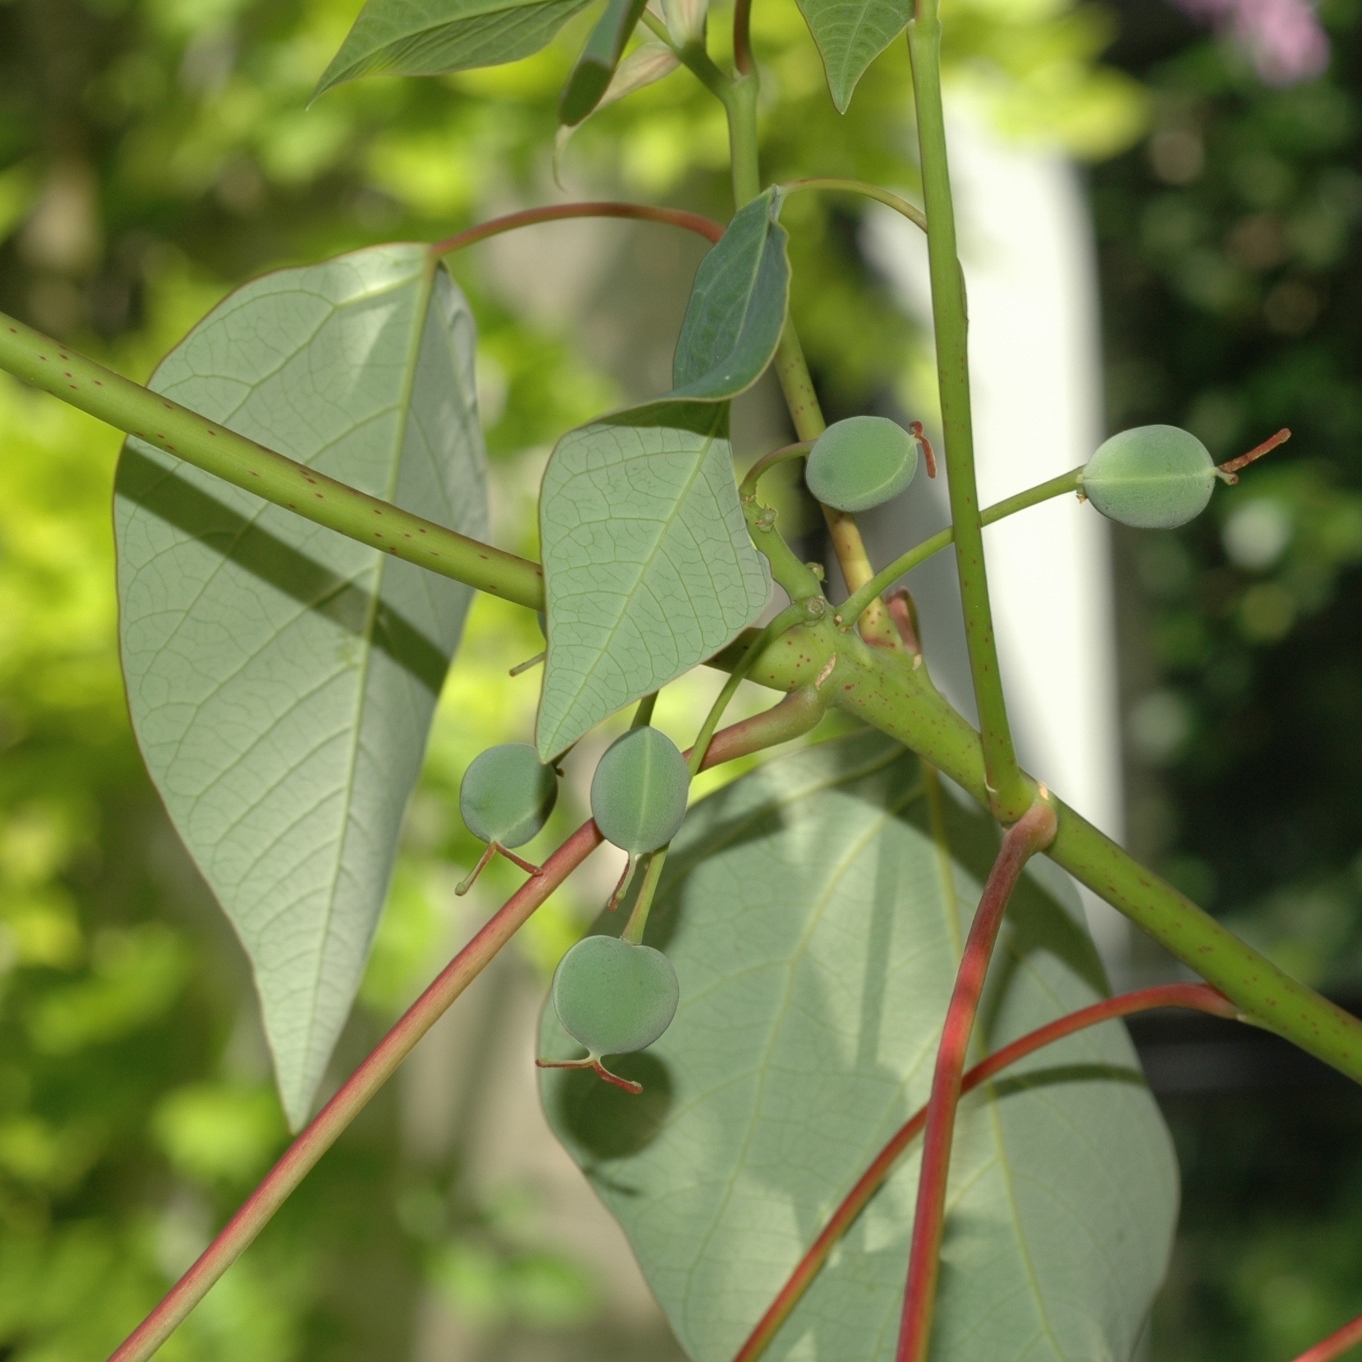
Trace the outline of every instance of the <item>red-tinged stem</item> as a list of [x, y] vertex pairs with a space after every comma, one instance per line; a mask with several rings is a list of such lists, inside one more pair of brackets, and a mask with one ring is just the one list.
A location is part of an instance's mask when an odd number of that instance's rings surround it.
[[724, 227], [709, 217], [688, 211], [620, 202], [598, 201], [546, 206], [517, 212], [490, 220], [434, 244], [430, 248], [432, 256], [441, 257], [505, 232], [546, 222], [589, 217], [625, 218], [666, 224], [695, 232], [716, 243], [723, 237]]
[[1291, 438], [1290, 428], [1283, 428], [1271, 437], [1243, 455], [1218, 466], [1221, 473], [1227, 475], [1230, 481], [1237, 481], [1236, 475], [1239, 470], [1267, 454]]
[[[190, 1269], [110, 1358], [108, 1362], [146, 1362], [254, 1239], [288, 1196], [431, 1027], [532, 914], [603, 839], [592, 820], [579, 827], [545, 862], [540, 873], [528, 880], [484, 926], [408, 1010], [293, 1144]], [[703, 764], [705, 768], [781, 743], [810, 730], [823, 715], [824, 709], [813, 691], [795, 691], [770, 709], [715, 734]]]
[[113, 1354], [109, 1362], [142, 1362], [153, 1354], [250, 1243], [305, 1176], [422, 1037], [556, 887], [604, 840], [591, 820], [582, 826], [545, 862], [542, 875], [532, 878], [494, 915], [417, 1000], [292, 1145], [200, 1257], [145, 1320]]
[[924, 1143], [902, 1319], [896, 1362], [926, 1362], [935, 1297], [952, 1140], [967, 1052], [987, 972], [1008, 899], [1028, 859], [1052, 841], [1058, 824], [1052, 806], [1042, 796], [1007, 831], [980, 898], [963, 954], [943, 1027], [925, 1121]]
[[736, 0], [733, 21], [733, 57], [736, 70], [742, 75], [750, 75], [755, 69], [752, 55], [750, 37], [750, 16], [752, 0]]
[[1362, 1342], [1362, 1315], [1349, 1323], [1299, 1356], [1294, 1362], [1331, 1362]]
[[591, 1069], [605, 1082], [636, 1095], [643, 1093], [643, 1084], [626, 1079], [607, 1069], [595, 1055], [579, 1060], [555, 1061], [536, 1058], [536, 1067], [544, 1069]]
[[[895, 1133], [849, 1192], [735, 1356], [732, 1362], [755, 1362], [794, 1309], [832, 1251], [891, 1172], [898, 1159], [927, 1123], [927, 1107], [923, 1107]], [[1240, 1017], [1236, 1008], [1217, 991], [1204, 984], [1173, 984], [1142, 989], [1099, 1002], [1044, 1026], [1003, 1047], [966, 1073], [960, 1088], [963, 1096], [1006, 1068], [1042, 1048], [1086, 1028], [1116, 1018], [1164, 1007], [1182, 1007], [1232, 1019]], [[1322, 1362], [1335, 1354], [1308, 1355], [1297, 1362]]]

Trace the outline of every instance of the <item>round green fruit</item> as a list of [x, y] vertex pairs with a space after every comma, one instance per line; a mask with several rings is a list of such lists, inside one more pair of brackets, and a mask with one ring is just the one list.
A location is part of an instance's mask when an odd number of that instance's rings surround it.
[[603, 837], [632, 855], [653, 851], [671, 841], [684, 819], [691, 777], [682, 753], [667, 736], [649, 725], [633, 729], [616, 740], [600, 759], [592, 780], [590, 796], [593, 817]]
[[834, 423], [816, 440], [808, 456], [805, 475], [808, 488], [820, 502], [844, 512], [859, 512], [877, 506], [900, 494], [913, 479], [918, 463], [918, 442], [908, 431], [889, 419], [873, 416], [857, 416]]
[[635, 945], [618, 938], [598, 935], [583, 938], [566, 953], [559, 965], [552, 984], [552, 1002], [563, 1028], [595, 1057], [635, 1052], [653, 1043], [669, 1027], [679, 1004], [679, 987], [673, 966], [664, 954], [648, 946]]
[[1213, 458], [1199, 439], [1183, 429], [1166, 425], [1150, 425], [1120, 432], [1103, 443], [1085, 466], [1082, 476], [1082, 490], [1098, 511], [1117, 522], [1136, 528], [1175, 528], [1193, 519], [1207, 506], [1217, 477]]
[[555, 805], [559, 787], [554, 768], [540, 764], [535, 748], [527, 744], [513, 743], [492, 747], [479, 754], [467, 768], [460, 789], [460, 809], [465, 824], [473, 834], [484, 841], [512, 849], [528, 841], [542, 829]]

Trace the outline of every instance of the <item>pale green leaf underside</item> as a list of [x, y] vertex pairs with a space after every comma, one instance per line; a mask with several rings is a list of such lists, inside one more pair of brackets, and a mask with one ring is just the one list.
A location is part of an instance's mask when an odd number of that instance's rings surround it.
[[[944, 891], [915, 759], [876, 734], [830, 742], [770, 763], [693, 807], [674, 845], [646, 939], [672, 958], [682, 996], [674, 1024], [647, 1053], [612, 1060], [611, 1067], [644, 1083], [643, 1097], [619, 1094], [583, 1072], [544, 1071], [540, 1086], [551, 1124], [625, 1231], [677, 1335], [693, 1362], [728, 1362], [832, 1211], [890, 1135], [928, 1096], [934, 1053], [964, 928], [997, 839], [987, 820], [948, 804], [959, 920]], [[1169, 1139], [1123, 1027], [1111, 1022], [1042, 1051], [963, 1103], [957, 1129], [933, 1357], [938, 1362], [1086, 1362], [1130, 1358], [1166, 1264], [1176, 1212], [1177, 1176]], [[770, 1362], [888, 1362], [895, 1349], [919, 1165], [914, 1148], [867, 1208], [771, 1346]], [[1101, 996], [1105, 984], [1071, 887], [1048, 863], [1035, 863], [1012, 899], [980, 1018], [986, 1050]], [[579, 1053], [546, 1009], [540, 1053], [562, 1058]]]
[[597, 723], [637, 697], [671, 681], [723, 647], [758, 617], [770, 595], [770, 578], [746, 531], [734, 481], [724, 406], [663, 402], [588, 424], [562, 437], [546, 470], [540, 500], [541, 551], [545, 570], [548, 649], [536, 738], [541, 760], [551, 760]]
[[799, 7], [807, 22], [823, 60], [832, 99], [839, 112], [845, 112], [858, 82], [870, 64], [905, 27], [912, 13], [911, 0], [798, 0]]
[[316, 96], [342, 82], [373, 74], [433, 75], [506, 63], [532, 54], [544, 47], [571, 16], [583, 8], [590, 0], [368, 0], [347, 37], [319, 81]]
[[[472, 592], [269, 505], [133, 439], [120, 459], [115, 504], [122, 655], [132, 718], [145, 759], [179, 833], [232, 921], [252, 962], [285, 1109], [295, 1127], [304, 1119], [358, 985], [388, 883], [402, 814], [421, 762], [434, 707]], [[216, 307], [161, 364], [150, 386], [231, 428], [343, 481], [468, 534], [486, 533], [485, 459], [474, 399], [475, 328], [464, 298], [443, 270], [431, 275], [424, 246], [400, 245], [368, 249], [312, 267], [280, 271], [248, 284]]]
[[698, 268], [674, 357], [672, 397], [713, 401], [732, 398], [756, 382], [774, 355], [784, 323], [789, 288], [788, 235], [777, 219], [780, 207], [779, 192], [772, 187], [746, 205], [732, 219], [722, 239], [708, 253]]

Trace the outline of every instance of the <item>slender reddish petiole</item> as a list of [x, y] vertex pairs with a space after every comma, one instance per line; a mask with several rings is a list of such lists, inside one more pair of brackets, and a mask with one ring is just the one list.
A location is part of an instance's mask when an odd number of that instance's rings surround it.
[[536, 1067], [544, 1069], [591, 1069], [606, 1082], [636, 1095], [643, 1093], [643, 1084], [626, 1079], [604, 1067], [598, 1056], [589, 1056], [579, 1060], [554, 1061], [542, 1059], [535, 1059]]
[[934, 449], [926, 434], [922, 423], [914, 420], [908, 427], [909, 433], [917, 439], [921, 447], [928, 477], [934, 480], [937, 474], [937, 463]]
[[[483, 927], [408, 1010], [295, 1141], [203, 1253], [124, 1343], [111, 1356], [108, 1362], [143, 1362], [152, 1356], [228, 1268], [252, 1242], [271, 1217], [428, 1030], [542, 903], [603, 840], [593, 820], [582, 825], [545, 861], [540, 874], [529, 879]], [[811, 729], [823, 713], [820, 702], [796, 691], [770, 709], [715, 734], [703, 763], [707, 768], [794, 738]]]
[[1332, 1362], [1353, 1347], [1362, 1343], [1362, 1317], [1361, 1315], [1299, 1356], [1294, 1362]]
[[520, 211], [490, 220], [434, 244], [430, 248], [431, 254], [437, 257], [449, 254], [504, 232], [542, 223], [578, 218], [601, 217], [624, 218], [661, 223], [696, 232], [715, 243], [723, 237], [725, 227], [706, 216], [682, 210], [610, 201], [588, 202], [554, 205]]
[[1053, 841], [1057, 827], [1053, 806], [1042, 796], [1005, 832], [1002, 845], [983, 889], [964, 950], [943, 1027], [925, 1121], [924, 1142], [898, 1351], [897, 1362], [926, 1362], [937, 1280], [952, 1140], [967, 1051], [992, 952], [1009, 897], [1029, 857]]
[[1237, 472], [1241, 469], [1267, 454], [1291, 438], [1290, 428], [1283, 428], [1274, 435], [1243, 455], [1217, 466], [1219, 473], [1225, 476], [1225, 480], [1231, 483], [1238, 482]]
[[[928, 1111], [922, 1107], [894, 1134], [840, 1204], [737, 1353], [732, 1362], [753, 1362], [764, 1350], [808, 1288], [835, 1246], [889, 1175], [903, 1152], [924, 1128]], [[1240, 1015], [1233, 1005], [1214, 989], [1205, 984], [1173, 984], [1142, 989], [1099, 1002], [1061, 1018], [1006, 1045], [966, 1073], [960, 1086], [963, 1096], [1018, 1061], [1059, 1040], [1102, 1022], [1164, 1007], [1188, 1008], [1235, 1020]], [[1325, 1362], [1312, 1357], [1307, 1362]]]

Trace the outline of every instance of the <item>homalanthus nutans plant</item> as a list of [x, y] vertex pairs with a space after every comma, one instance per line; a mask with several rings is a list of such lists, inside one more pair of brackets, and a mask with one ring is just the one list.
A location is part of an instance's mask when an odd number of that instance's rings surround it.
[[[1219, 467], [1194, 435], [1165, 425], [1121, 431], [1074, 471], [981, 509], [974, 480], [964, 277], [957, 256], [940, 78], [941, 26], [936, 0], [809, 0], [802, 7], [841, 112], [870, 62], [907, 28], [923, 204], [849, 177], [763, 183], [757, 150], [758, 88], [746, 0], [734, 6], [730, 70], [710, 56], [704, 4], [607, 0], [562, 91], [560, 139], [603, 105], [684, 67], [720, 105], [728, 125], [734, 210], [726, 226], [690, 211], [624, 202], [565, 203], [517, 212], [434, 244], [390, 243], [262, 277], [231, 294], [189, 333], [142, 388], [13, 319], [0, 316], [0, 367], [127, 433], [114, 492], [123, 669], [137, 739], [173, 822], [250, 956], [293, 1145], [114, 1359], [150, 1358], [435, 1022], [571, 871], [608, 839], [629, 861], [595, 928], [560, 961], [538, 1035], [541, 1094], [550, 1125], [623, 1227], [680, 1344], [698, 1362], [783, 1358], [1130, 1359], [1166, 1268], [1177, 1203], [1172, 1145], [1117, 1018], [1175, 1006], [1267, 1028], [1362, 1082], [1362, 1024], [1292, 979], [1093, 827], [1017, 764], [994, 643], [982, 527], [1065, 493], [1136, 529], [1182, 525], [1287, 431]], [[455, 251], [499, 233], [585, 216], [629, 218], [706, 238], [665, 394], [563, 433], [542, 478], [539, 564], [491, 546], [474, 368], [476, 320], [444, 263]], [[493, 746], [467, 768], [459, 803], [469, 830], [526, 878], [318, 1113], [316, 1094], [363, 972], [437, 698], [477, 589], [541, 613], [546, 640], [535, 742]], [[785, 200], [802, 192], [868, 195], [927, 235], [941, 420], [937, 449], [921, 424], [858, 416], [826, 427], [790, 314]], [[369, 0], [316, 92], [378, 71], [427, 76], [508, 62], [545, 47], [583, 0]], [[954, 545], [980, 730], [936, 690], [900, 576]], [[1117, 908], [1205, 980], [1110, 997], [1070, 879]], [[876, 570], [854, 518], [939, 473], [948, 480], [952, 526]], [[538, 866], [515, 855], [549, 819], [563, 764], [583, 737], [627, 708], [633, 723], [602, 755], [591, 782], [592, 817]], [[798, 459], [823, 512], [847, 598], [827, 598], [828, 567], [796, 556], [760, 486], [773, 463]], [[730, 403], [774, 367], [798, 438], [735, 478], [729, 436]], [[728, 677], [685, 753], [650, 722], [660, 690], [702, 665]], [[704, 799], [690, 800], [699, 771], [813, 734], [833, 710], [843, 734], [774, 757]], [[773, 693], [763, 713], [723, 727], [724, 709], [745, 678]], [[1320, 1362], [1362, 1340], [1359, 1320], [1304, 1355]]]

